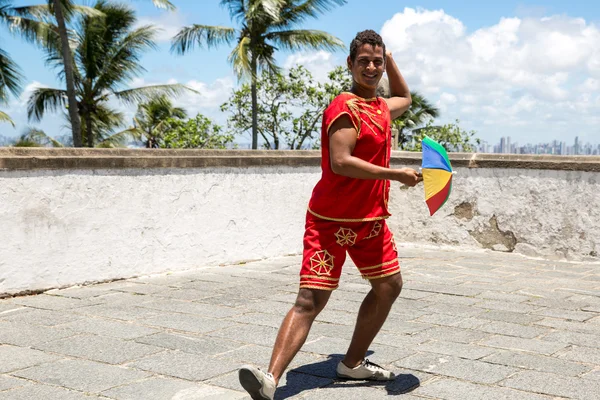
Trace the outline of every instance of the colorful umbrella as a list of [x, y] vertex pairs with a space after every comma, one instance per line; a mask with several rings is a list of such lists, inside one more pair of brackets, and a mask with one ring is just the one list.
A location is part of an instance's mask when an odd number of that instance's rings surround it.
[[452, 168], [446, 150], [438, 143], [429, 137], [425, 136], [422, 141], [422, 171], [426, 203], [429, 209], [431, 216], [444, 205], [450, 195], [452, 184]]

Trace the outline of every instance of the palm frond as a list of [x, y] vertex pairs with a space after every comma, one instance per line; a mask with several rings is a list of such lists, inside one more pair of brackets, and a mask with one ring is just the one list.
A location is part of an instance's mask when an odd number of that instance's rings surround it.
[[175, 107], [172, 111], [172, 116], [175, 118], [183, 119], [187, 117], [187, 111], [183, 108], [179, 107]]
[[250, 57], [250, 43], [251, 41], [249, 37], [244, 37], [239, 41], [237, 45], [230, 54], [227, 60], [232, 64], [235, 73], [238, 78], [251, 75], [252, 73]]
[[170, 11], [172, 11], [176, 10], [176, 8], [174, 4], [167, 0], [152, 0], [152, 1], [155, 6], [156, 7], [162, 9], [166, 9]]
[[420, 93], [415, 91], [416, 92], [411, 92], [412, 104], [410, 110], [412, 110], [416, 113], [426, 114], [433, 119], [437, 118], [440, 114], [440, 110], [432, 104], [422, 95]]
[[[72, 0], [59, 0], [62, 7], [63, 14], [66, 22], [70, 22], [73, 18], [77, 16], [92, 17], [102, 17], [103, 15], [102, 11], [98, 9], [98, 5], [106, 4], [106, 0], [98, 0], [95, 7], [82, 6], [78, 5]], [[55, 16], [54, 7], [54, 1], [50, 0], [47, 0], [49, 9], [51, 14]]]
[[281, 27], [289, 26], [300, 23], [309, 18], [317, 18], [319, 15], [331, 10], [337, 6], [341, 6], [346, 4], [347, 0], [304, 0], [301, 4], [297, 4], [297, 2], [287, 2], [281, 12], [281, 20], [277, 25]]
[[37, 88], [31, 95], [28, 101], [28, 105], [27, 110], [29, 119], [35, 121], [40, 121], [46, 112], [54, 112], [67, 106], [67, 95], [66, 90], [47, 88]]
[[210, 49], [224, 43], [231, 43], [235, 37], [236, 30], [233, 28], [217, 26], [200, 25], [196, 24], [184, 28], [173, 38], [172, 42], [171, 51], [183, 55], [188, 51], [193, 50], [196, 45], [201, 48], [206, 47]]
[[277, 22], [281, 21], [281, 13], [284, 6], [290, 0], [252, 0], [248, 6], [245, 15], [246, 20], [250, 21], [255, 20], [263, 21], [266, 20]]
[[315, 30], [286, 30], [267, 33], [264, 38], [272, 41], [276, 46], [295, 51], [306, 47], [318, 50], [331, 50], [331, 51], [345, 48], [344, 43], [339, 39], [323, 31]]
[[198, 92], [181, 84], [169, 84], [165, 85], [154, 85], [115, 92], [114, 95], [125, 103], [131, 104], [144, 102], [161, 95], [173, 96], [177, 96], [186, 91], [197, 93]]
[[125, 147], [127, 140], [132, 139], [138, 139], [140, 133], [139, 129], [135, 128], [130, 128], [125, 130], [115, 133], [105, 138], [98, 143], [97, 143], [95, 147], [104, 148], [114, 148]]
[[229, 13], [232, 19], [239, 21], [237, 22], [242, 22], [245, 16], [246, 11], [245, 4], [245, 0], [221, 0], [220, 5], [229, 9]]
[[99, 60], [99, 65], [100, 70], [96, 72], [95, 82], [92, 89], [93, 93], [98, 93], [108, 88], [115, 89], [122, 82], [126, 82], [139, 74], [144, 69], [140, 62], [142, 52], [156, 48], [156, 43], [153, 41], [158, 29], [152, 26], [143, 26], [129, 33], [112, 46], [105, 49], [106, 53], [103, 60]]
[[64, 147], [63, 144], [58, 141], [52, 137], [48, 135], [42, 130], [36, 128], [28, 127], [25, 132], [20, 138], [21, 141], [31, 142], [39, 144], [43, 146], [51, 145], [53, 147]]
[[104, 17], [105, 15], [102, 11], [93, 7], [78, 5], [73, 5], [72, 9], [74, 13], [75, 13], [79, 15], [93, 18]]
[[0, 48], [0, 103], [6, 103], [8, 100], [8, 92], [12, 93], [14, 96], [18, 96], [21, 90], [21, 84], [24, 77], [23, 76], [19, 67], [5, 51]]
[[44, 48], [50, 48], [59, 49], [59, 38], [57, 29], [55, 25], [41, 21], [37, 21], [33, 19], [17, 16], [7, 16], [5, 20], [11, 33], [18, 35], [26, 41], [40, 46]]
[[169, 97], [165, 95], [161, 95], [139, 105], [136, 115], [135, 120], [138, 125], [145, 128], [150, 128], [164, 120], [172, 117], [182, 119], [187, 117], [187, 113], [183, 108], [173, 107], [173, 103]]
[[257, 59], [258, 63], [258, 68], [256, 69], [262, 70], [266, 70], [272, 74], [281, 74], [281, 69], [276, 63], [274, 55], [274, 47], [268, 46], [270, 48], [264, 48], [267, 46], [263, 46], [262, 50]]
[[0, 112], [0, 123], [8, 123], [15, 127], [15, 123], [14, 122], [10, 117], [9, 115], [1, 111]]
[[11, 15], [27, 18], [33, 18], [37, 20], [47, 21], [54, 17], [49, 7], [46, 3], [46, 5], [39, 5], [16, 7], [11, 7], [8, 11]]
[[106, 103], [99, 103], [95, 111], [91, 116], [92, 127], [94, 139], [95, 142], [99, 142], [112, 135], [116, 129], [122, 127], [125, 122], [125, 114], [112, 108]]
[[[51, 7], [47, 5], [39, 5], [16, 7], [12, 7], [10, 11], [13, 15], [45, 22], [49, 23], [53, 23], [54, 19], [54, 15]], [[91, 7], [72, 4], [70, 10], [75, 13], [91, 17], [101, 17], [104, 15], [102, 12]]]

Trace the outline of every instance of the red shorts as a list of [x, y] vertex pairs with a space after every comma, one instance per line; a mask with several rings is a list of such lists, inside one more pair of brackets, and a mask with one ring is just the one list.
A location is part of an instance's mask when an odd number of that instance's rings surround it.
[[363, 278], [370, 280], [389, 276], [400, 272], [397, 249], [392, 234], [384, 220], [365, 222], [337, 222], [320, 219], [307, 212], [304, 242], [303, 261], [300, 276], [300, 288], [333, 290], [338, 287], [343, 265], [345, 261], [347, 252], [358, 268]]

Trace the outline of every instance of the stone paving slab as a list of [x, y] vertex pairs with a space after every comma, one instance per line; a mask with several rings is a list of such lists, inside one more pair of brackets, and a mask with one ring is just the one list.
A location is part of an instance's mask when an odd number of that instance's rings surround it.
[[[600, 391], [600, 264], [531, 259], [507, 253], [425, 248], [401, 246], [404, 290], [368, 352], [369, 359], [394, 370], [399, 376], [391, 383], [339, 381], [334, 372], [348, 345], [359, 306], [369, 287], [350, 261], [345, 265], [341, 283], [323, 313], [317, 318], [306, 343], [283, 377], [275, 399], [380, 399], [396, 396], [403, 400], [432, 399], [532, 400], [591, 399]], [[39, 295], [0, 300], [0, 400], [42, 399], [57, 400], [146, 400], [249, 399], [237, 381], [237, 369], [248, 362], [266, 368], [279, 325], [294, 301], [297, 290], [300, 256], [289, 256], [229, 266], [201, 267], [195, 270], [50, 291]]]

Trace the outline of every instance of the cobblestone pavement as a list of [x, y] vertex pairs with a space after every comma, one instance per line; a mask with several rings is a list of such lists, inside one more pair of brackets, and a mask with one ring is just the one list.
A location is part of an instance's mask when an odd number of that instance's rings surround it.
[[[350, 263], [346, 264], [342, 283], [314, 325], [309, 338], [280, 383], [276, 399], [378, 399], [393, 396], [403, 400], [428, 399], [599, 399], [600, 391], [600, 265], [534, 260], [511, 254], [401, 247], [404, 289], [389, 318], [370, 349], [368, 358], [394, 370], [399, 376], [391, 383], [346, 382], [335, 379], [335, 366], [348, 345], [360, 301], [370, 288]], [[53, 291], [38, 295], [0, 300], [0, 400], [43, 399], [78, 400], [86, 399], [149, 400], [247, 399], [237, 380], [237, 367], [248, 362], [266, 368], [279, 323], [294, 301], [298, 283], [299, 256], [294, 256], [230, 266], [200, 268], [191, 271]]]

